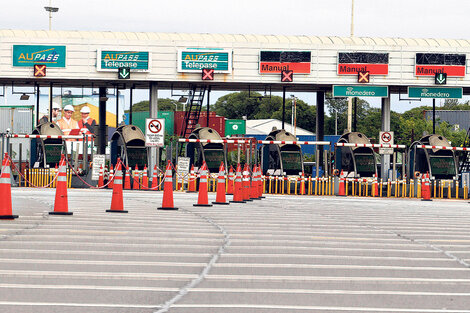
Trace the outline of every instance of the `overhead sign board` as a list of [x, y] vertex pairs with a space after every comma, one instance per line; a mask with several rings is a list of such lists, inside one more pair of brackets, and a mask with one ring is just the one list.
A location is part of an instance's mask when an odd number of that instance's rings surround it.
[[349, 86], [341, 85], [334, 85], [332, 91], [333, 97], [388, 97], [388, 86], [375, 86], [353, 85]]
[[132, 71], [137, 72], [148, 72], [150, 69], [150, 53], [145, 51], [123, 51], [101, 50], [97, 50], [97, 71], [115, 71], [121, 68], [128, 68]]
[[46, 45], [13, 45], [13, 66], [22, 67], [32, 67], [36, 64], [41, 64], [46, 65], [50, 68], [53, 67], [66, 68], [66, 46]]
[[448, 77], [465, 77], [466, 63], [466, 54], [454, 54], [432, 53], [416, 53], [415, 62], [415, 76], [435, 76], [436, 73], [446, 73]]
[[[392, 131], [380, 131], [379, 136], [379, 143], [382, 144], [394, 144], [394, 132]], [[379, 154], [393, 154], [393, 148], [379, 148]]]
[[210, 49], [206, 48], [187, 48], [178, 50], [178, 72], [188, 72], [201, 73], [202, 69], [213, 69], [215, 73], [232, 73], [232, 51], [227, 49], [217, 48]]
[[164, 140], [165, 130], [164, 126], [165, 119], [160, 119], [148, 118], [146, 119], [145, 138], [145, 147], [164, 147]]
[[388, 75], [389, 69], [389, 53], [357, 52], [339, 52], [338, 56], [338, 60], [337, 75], [358, 75], [359, 72], [369, 72], [370, 75]]
[[292, 71], [296, 74], [310, 74], [311, 70], [311, 51], [260, 51], [259, 64], [259, 74], [278, 74], [284, 71]]
[[454, 99], [461, 99], [463, 95], [463, 89], [461, 88], [431, 87], [408, 87], [408, 97], [413, 98], [431, 98]]
[[225, 123], [225, 136], [238, 135], [245, 135], [246, 133], [246, 121], [242, 119], [234, 119], [232, 120], [226, 120]]

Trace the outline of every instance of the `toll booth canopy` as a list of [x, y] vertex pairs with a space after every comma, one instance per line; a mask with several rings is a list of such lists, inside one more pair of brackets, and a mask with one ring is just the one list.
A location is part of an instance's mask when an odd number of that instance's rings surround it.
[[[39, 139], [33, 138], [31, 141], [31, 161], [30, 163], [31, 167], [44, 167], [42, 168], [54, 167], [59, 164], [62, 153], [66, 153], [66, 147], [64, 139]], [[48, 122], [38, 124], [31, 134], [36, 135], [62, 136], [64, 135], [60, 128], [56, 124]]]
[[[226, 149], [225, 145], [221, 143], [202, 143], [198, 142], [196, 143], [187, 143], [185, 151], [186, 151], [185, 156], [190, 158], [190, 164], [192, 164], [196, 167], [200, 168], [205, 160], [210, 173], [217, 173], [222, 161], [227, 169]], [[222, 140], [218, 132], [211, 128], [207, 127], [198, 127], [189, 135], [188, 139]]]
[[[263, 174], [276, 175], [300, 175], [304, 170], [303, 157], [300, 145], [288, 144], [264, 144], [261, 148], [261, 163]], [[274, 127], [265, 140], [274, 141], [296, 141], [296, 137], [292, 134], [282, 129], [280, 131]]]
[[129, 168], [134, 168], [136, 165], [142, 168], [149, 163], [148, 156], [148, 152], [145, 146], [145, 137], [141, 130], [136, 125], [125, 125], [117, 128], [111, 138], [111, 163], [116, 164], [118, 156]]
[[[335, 167], [341, 172], [342, 170], [344, 174], [349, 177], [373, 177], [377, 172], [377, 166], [375, 154], [372, 148], [366, 147], [352, 147], [336, 146], [335, 152], [336, 158]], [[370, 144], [370, 140], [363, 134], [359, 132], [349, 132], [342, 135], [337, 143]]]
[[456, 179], [458, 174], [458, 165], [457, 158], [454, 151], [441, 149], [429, 149], [417, 148], [417, 146], [423, 145], [440, 146], [451, 147], [451, 145], [445, 137], [435, 134], [427, 135], [412, 144], [409, 151], [408, 160], [408, 173], [409, 177], [414, 177], [414, 172], [429, 173], [430, 177], [433, 177], [437, 179]]

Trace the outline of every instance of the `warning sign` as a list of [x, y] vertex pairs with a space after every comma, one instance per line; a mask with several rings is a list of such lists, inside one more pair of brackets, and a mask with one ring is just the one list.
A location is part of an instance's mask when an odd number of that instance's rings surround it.
[[[381, 131], [379, 135], [379, 143], [382, 144], [394, 144], [394, 133], [391, 131]], [[393, 154], [393, 148], [379, 148], [379, 154]]]
[[164, 124], [165, 120], [163, 119], [159, 119], [148, 118], [146, 121], [145, 137], [146, 139], [145, 146], [148, 147], [163, 147], [164, 145], [164, 137], [165, 133], [164, 128]]

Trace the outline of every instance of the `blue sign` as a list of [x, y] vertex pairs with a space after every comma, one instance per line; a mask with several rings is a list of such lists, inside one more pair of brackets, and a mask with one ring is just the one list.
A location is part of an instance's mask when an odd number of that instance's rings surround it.
[[22, 67], [32, 67], [36, 64], [40, 64], [47, 65], [47, 67], [57, 67], [66, 68], [66, 46], [40, 45], [13, 45], [13, 66]]

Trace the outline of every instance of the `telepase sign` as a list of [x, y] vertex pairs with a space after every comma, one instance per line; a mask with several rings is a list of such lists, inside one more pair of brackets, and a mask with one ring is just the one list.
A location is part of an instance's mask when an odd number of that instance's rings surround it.
[[150, 66], [150, 53], [146, 51], [121, 51], [101, 50], [97, 50], [97, 71], [115, 71], [121, 68], [129, 68], [133, 72], [149, 72]]
[[178, 50], [178, 72], [190, 72], [201, 73], [202, 69], [214, 69], [215, 73], [232, 73], [232, 51], [227, 49], [217, 48], [186, 48]]

